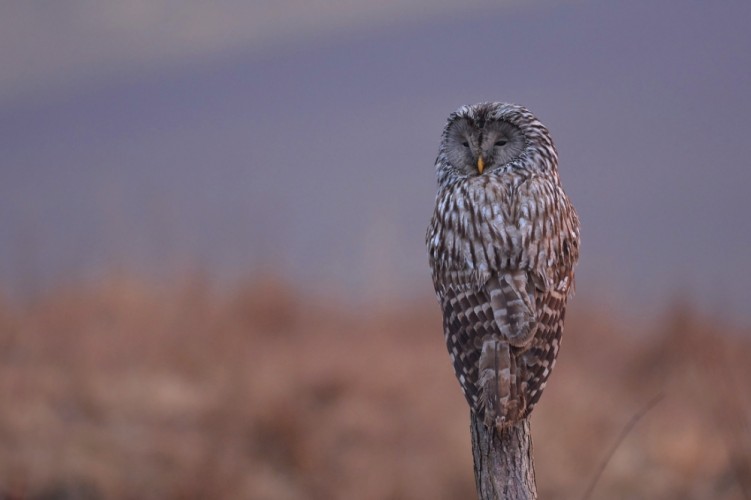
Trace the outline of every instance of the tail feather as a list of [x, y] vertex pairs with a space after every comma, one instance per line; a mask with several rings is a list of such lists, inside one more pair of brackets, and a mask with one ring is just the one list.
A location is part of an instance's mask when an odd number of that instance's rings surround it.
[[484, 420], [486, 425], [501, 428], [505, 423], [516, 421], [519, 417], [518, 384], [516, 378], [515, 360], [510, 351], [510, 346], [505, 342], [492, 339], [484, 340], [479, 361], [479, 377], [478, 384], [480, 388], [480, 402], [484, 412]]

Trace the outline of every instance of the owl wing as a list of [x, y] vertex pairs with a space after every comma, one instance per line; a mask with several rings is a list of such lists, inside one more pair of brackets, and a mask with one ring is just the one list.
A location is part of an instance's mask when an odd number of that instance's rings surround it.
[[547, 176], [532, 176], [520, 185], [517, 192], [518, 208], [518, 223], [521, 246], [520, 269], [525, 269], [534, 286], [529, 289], [535, 305], [534, 312], [535, 331], [528, 344], [519, 352], [518, 361], [524, 372], [525, 414], [529, 413], [540, 397], [557, 358], [563, 329], [567, 301], [574, 289], [574, 269], [579, 253], [579, 219], [570, 201], [557, 181]]
[[452, 271], [453, 285], [443, 286], [439, 294], [443, 311], [445, 339], [454, 368], [466, 399], [475, 412], [485, 416], [488, 425], [517, 420], [522, 417], [527, 408], [523, 382], [524, 371], [519, 365], [519, 354], [532, 342], [539, 327], [535, 319], [536, 304], [534, 292], [529, 292], [530, 282], [522, 272], [482, 275], [475, 273]]
[[519, 232], [517, 241], [518, 261], [512, 268], [516, 270], [526, 270], [538, 290], [545, 291], [552, 289], [564, 291], [567, 295], [573, 288], [574, 267], [579, 255], [579, 219], [570, 201], [561, 187], [554, 179], [547, 176], [532, 175], [519, 185], [514, 196], [514, 220]]
[[[436, 290], [442, 307], [444, 334], [448, 351], [463, 393], [473, 411], [482, 415], [489, 404], [496, 409], [501, 401], [488, 401], [490, 392], [482, 390], [482, 386], [479, 382], [481, 370], [480, 359], [483, 353], [483, 346], [486, 340], [496, 340], [502, 338], [485, 284], [490, 278], [490, 274], [478, 273], [462, 270], [452, 270], [446, 274], [442, 280], [436, 280]], [[511, 375], [510, 356], [502, 356], [494, 366], [498, 368], [495, 372]], [[504, 388], [510, 387], [508, 380], [496, 385]]]

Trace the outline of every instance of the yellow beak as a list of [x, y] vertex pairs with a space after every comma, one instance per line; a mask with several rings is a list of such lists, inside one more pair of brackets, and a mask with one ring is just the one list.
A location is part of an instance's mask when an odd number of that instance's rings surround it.
[[482, 174], [484, 169], [484, 161], [482, 157], [483, 156], [479, 156], [477, 162], [477, 168], [480, 174]]

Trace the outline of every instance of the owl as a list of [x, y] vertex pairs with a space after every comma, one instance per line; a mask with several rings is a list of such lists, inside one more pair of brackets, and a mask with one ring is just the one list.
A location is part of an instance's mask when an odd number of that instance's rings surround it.
[[557, 168], [558, 155], [548, 130], [527, 108], [507, 103], [483, 103], [460, 108], [450, 116], [444, 129], [436, 164], [438, 191], [434, 212], [428, 228], [426, 240], [435, 291], [442, 309], [445, 340], [455, 372], [471, 410], [490, 428], [504, 429], [527, 417], [539, 399], [555, 363], [560, 345], [567, 300], [574, 290], [574, 270], [579, 254], [579, 218], [561, 185]]

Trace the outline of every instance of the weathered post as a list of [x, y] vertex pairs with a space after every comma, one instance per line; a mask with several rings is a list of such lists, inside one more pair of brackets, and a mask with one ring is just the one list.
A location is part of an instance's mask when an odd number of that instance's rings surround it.
[[500, 431], [486, 427], [482, 419], [471, 412], [471, 432], [475, 478], [479, 500], [532, 500], [537, 498], [532, 444], [529, 417], [519, 421], [514, 425]]

